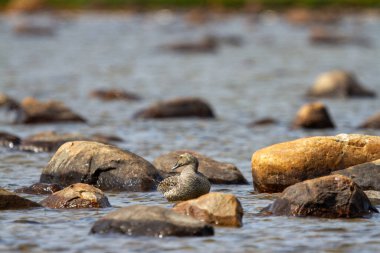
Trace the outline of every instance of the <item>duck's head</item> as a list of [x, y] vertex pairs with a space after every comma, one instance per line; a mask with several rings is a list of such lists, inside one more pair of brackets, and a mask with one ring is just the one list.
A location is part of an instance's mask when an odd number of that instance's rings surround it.
[[192, 155], [188, 153], [185, 153], [180, 155], [178, 160], [172, 169], [173, 170], [174, 170], [180, 167], [187, 165], [195, 165], [193, 166], [195, 170], [196, 171], [197, 171], [198, 165], [198, 159]]

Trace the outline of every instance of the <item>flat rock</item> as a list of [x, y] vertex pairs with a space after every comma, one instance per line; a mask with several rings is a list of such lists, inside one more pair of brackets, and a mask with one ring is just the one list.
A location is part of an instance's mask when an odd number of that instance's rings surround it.
[[141, 99], [137, 94], [131, 93], [124, 90], [114, 89], [98, 89], [100, 90], [95, 90], [90, 93], [90, 96], [105, 101], [124, 100], [128, 101], [139, 100]]
[[160, 156], [156, 158], [153, 162], [154, 166], [158, 169], [163, 177], [167, 177], [181, 172], [183, 170], [179, 167], [174, 173], [171, 169], [174, 165], [178, 159], [179, 155], [185, 153], [189, 153], [196, 157], [199, 162], [199, 166], [198, 171], [207, 177], [211, 183], [216, 184], [248, 184], [247, 180], [246, 180], [242, 174], [236, 166], [230, 163], [218, 162], [209, 157], [205, 156], [193, 151], [187, 150], [177, 150]]
[[152, 105], [147, 108], [137, 112], [134, 116], [134, 118], [152, 119], [169, 118], [195, 117], [202, 118], [215, 118], [214, 114], [209, 104], [201, 99], [189, 97], [183, 98], [177, 98], [158, 102]]
[[335, 70], [321, 74], [314, 83], [314, 84], [308, 92], [307, 95], [311, 97], [336, 97], [340, 98], [357, 97], [375, 97], [376, 93], [365, 88], [361, 85], [354, 74], [350, 72], [342, 70]]
[[95, 142], [81, 141], [69, 142], [62, 145], [57, 151], [42, 172], [39, 182], [48, 183], [57, 183], [66, 186], [76, 183], [85, 183], [93, 185], [103, 190], [130, 191], [148, 191], [155, 190], [158, 182], [161, 178], [158, 172], [153, 165], [141, 157], [128, 151], [124, 151], [113, 146]]
[[350, 178], [358, 185], [364, 190], [371, 190], [380, 191], [380, 160], [376, 160], [374, 161], [356, 165], [345, 169], [332, 172], [332, 174], [336, 174], [343, 175]]
[[103, 208], [111, 206], [107, 198], [101, 190], [94, 187], [90, 185], [81, 183], [77, 183], [69, 186], [61, 190], [56, 192], [49, 196], [45, 199], [39, 203], [45, 207], [54, 208], [60, 209], [58, 208]]
[[345, 169], [351, 166], [372, 161], [380, 158], [380, 137], [374, 136], [351, 134], [342, 134], [335, 136], [322, 136], [303, 138], [292, 141], [276, 144], [259, 150], [252, 155], [252, 175], [255, 189], [260, 192], [282, 192], [286, 187], [305, 180], [327, 175], [333, 171]]
[[108, 214], [96, 222], [91, 229], [90, 233], [106, 234], [111, 233], [117, 233], [124, 234], [128, 236], [152, 236], [157, 237], [176, 236], [180, 237], [187, 236], [210, 236], [214, 234], [213, 227], [186, 215], [179, 214], [169, 209], [167, 209], [157, 206], [147, 206], [136, 205], [122, 208]]
[[29, 97], [23, 100], [20, 104], [21, 108], [18, 113], [15, 123], [32, 124], [42, 123], [63, 122], [86, 122], [86, 120], [74, 112], [63, 104], [62, 102], [56, 101], [41, 102], [33, 98]]
[[294, 129], [295, 128], [316, 129], [334, 128], [334, 124], [331, 118], [327, 108], [323, 103], [317, 102], [313, 103], [309, 103], [302, 106], [297, 113], [292, 125]]
[[0, 188], [0, 210], [5, 210], [22, 209], [26, 209], [36, 207], [41, 207], [41, 205], [37, 203], [21, 197], [13, 193], [6, 190]]
[[161, 49], [178, 53], [188, 53], [186, 54], [195, 53], [213, 53], [218, 49], [219, 45], [218, 40], [213, 36], [206, 36], [197, 41], [188, 41], [176, 42], [165, 45], [161, 47]]
[[274, 119], [275, 118], [266, 117], [264, 118], [262, 118], [254, 121], [248, 124], [248, 127], [254, 127], [263, 126], [267, 126], [274, 125], [279, 123], [278, 120]]
[[23, 187], [15, 190], [16, 193], [20, 193], [33, 194], [38, 195], [51, 194], [55, 192], [59, 191], [63, 189], [63, 187], [58, 184], [52, 184], [40, 183], [36, 183], [32, 185], [27, 187]]
[[230, 194], [220, 193], [216, 192], [212, 192], [204, 195], [196, 199], [186, 201], [176, 204], [173, 208], [174, 211], [183, 214], [191, 216], [199, 220], [201, 220], [209, 224], [224, 226], [241, 227], [242, 225], [243, 209], [240, 202], [234, 195]]
[[311, 216], [329, 218], [353, 218], [366, 216], [374, 212], [378, 213], [377, 209], [373, 206], [366, 195], [355, 182], [345, 176], [339, 175], [331, 175], [323, 177], [309, 180], [291, 186], [285, 189], [279, 198], [271, 205], [263, 209], [262, 213], [273, 215], [299, 216], [303, 217], [307, 216]]

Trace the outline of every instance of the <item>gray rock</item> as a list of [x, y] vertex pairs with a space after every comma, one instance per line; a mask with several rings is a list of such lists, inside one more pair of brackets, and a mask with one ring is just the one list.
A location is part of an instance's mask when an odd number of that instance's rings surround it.
[[136, 205], [122, 208], [108, 214], [96, 222], [89, 233], [107, 234], [108, 233], [119, 233], [131, 236], [152, 236], [156, 237], [177, 236], [209, 236], [214, 234], [213, 227], [186, 215], [179, 214], [171, 210], [156, 206], [147, 206]]

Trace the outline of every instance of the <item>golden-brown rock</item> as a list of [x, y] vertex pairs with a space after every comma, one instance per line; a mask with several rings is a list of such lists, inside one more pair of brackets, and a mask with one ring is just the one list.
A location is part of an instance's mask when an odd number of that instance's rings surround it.
[[213, 192], [204, 195], [198, 198], [182, 202], [174, 206], [173, 210], [179, 213], [189, 215], [197, 219], [213, 225], [228, 226], [238, 227], [242, 226], [243, 209], [240, 202], [234, 195], [215, 192]]
[[330, 174], [332, 171], [339, 170], [355, 165], [375, 160], [380, 158], [380, 137], [374, 136], [351, 134], [342, 134], [335, 136], [324, 136], [304, 138], [298, 139], [293, 141], [276, 144], [259, 150], [252, 155], [252, 173], [255, 189], [260, 192], [280, 192], [289, 186], [302, 181]]
[[54, 193], [39, 203], [45, 207], [54, 208], [103, 208], [111, 206], [107, 198], [101, 190], [94, 187], [90, 185], [81, 183], [77, 183], [69, 186], [61, 190]]
[[8, 191], [1, 188], [0, 189], [0, 210], [9, 210], [22, 209], [26, 209], [36, 207], [41, 207], [41, 205], [37, 203], [27, 199], [21, 197], [13, 193]]
[[296, 117], [293, 122], [293, 128], [319, 129], [330, 128], [334, 128], [334, 125], [332, 121], [326, 106], [320, 102], [316, 102], [312, 103], [309, 103], [302, 106], [297, 113]]

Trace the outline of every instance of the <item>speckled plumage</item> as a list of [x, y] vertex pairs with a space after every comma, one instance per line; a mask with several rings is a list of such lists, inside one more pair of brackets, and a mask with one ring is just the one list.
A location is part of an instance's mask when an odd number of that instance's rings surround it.
[[170, 201], [182, 201], [196, 198], [209, 192], [211, 186], [209, 181], [202, 173], [198, 172], [198, 160], [190, 154], [186, 153], [181, 155], [175, 166], [174, 165], [173, 170], [179, 167], [185, 166], [182, 171], [180, 175], [169, 177], [163, 180], [158, 186], [158, 190], [163, 193], [166, 198]]

